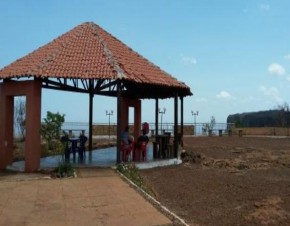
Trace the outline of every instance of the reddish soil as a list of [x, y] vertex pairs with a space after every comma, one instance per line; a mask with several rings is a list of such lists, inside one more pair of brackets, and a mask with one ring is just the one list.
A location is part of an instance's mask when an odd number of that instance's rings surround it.
[[153, 190], [157, 199], [164, 205], [181, 217], [190, 225], [222, 226], [231, 225], [290, 225], [290, 139], [284, 138], [223, 137], [203, 137], [195, 138], [193, 137], [184, 139], [184, 149], [186, 152], [182, 154], [184, 162], [181, 165], [144, 170], [141, 173], [147, 183]]

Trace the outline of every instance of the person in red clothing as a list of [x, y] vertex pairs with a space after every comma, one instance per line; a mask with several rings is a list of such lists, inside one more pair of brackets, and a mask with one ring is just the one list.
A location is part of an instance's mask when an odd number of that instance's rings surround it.
[[142, 132], [144, 129], [146, 135], [147, 134], [149, 133], [149, 124], [146, 122], [145, 121], [142, 125]]
[[149, 139], [145, 130], [143, 128], [142, 133], [142, 135], [138, 137], [137, 141], [137, 145], [142, 142], [144, 142], [148, 143], [149, 141]]
[[140, 160], [140, 152], [142, 156], [141, 158], [142, 160], [145, 159], [146, 161], [146, 148], [149, 141], [149, 139], [147, 135], [146, 130], [143, 129], [142, 131], [142, 135], [138, 137], [136, 145], [136, 153], [135, 151], [136, 155], [134, 156], [138, 156], [137, 159], [138, 160]]

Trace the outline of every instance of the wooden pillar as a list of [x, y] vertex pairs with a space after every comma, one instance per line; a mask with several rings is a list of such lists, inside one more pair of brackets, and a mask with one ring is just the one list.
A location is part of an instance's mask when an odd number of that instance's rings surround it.
[[183, 147], [183, 143], [184, 127], [184, 100], [182, 95], [180, 98], [180, 139], [182, 140], [179, 140], [181, 146]]
[[134, 103], [134, 138], [136, 142], [138, 138], [141, 134], [141, 100], [135, 100]]
[[159, 117], [159, 102], [158, 98], [156, 98], [155, 103], [155, 135], [158, 135], [158, 130], [159, 128], [158, 129], [159, 119], [158, 121]]
[[122, 83], [118, 82], [117, 87], [117, 150], [116, 155], [117, 163], [120, 163], [121, 161], [121, 132], [122, 134], [121, 121], [122, 116], [121, 113], [121, 84]]
[[89, 95], [89, 151], [91, 152], [93, 148], [92, 145], [93, 141], [93, 137], [92, 133], [93, 129], [93, 100], [94, 94], [91, 92]]
[[184, 130], [183, 132], [184, 127], [183, 129], [184, 125], [184, 101], [183, 97], [180, 97], [180, 121], [181, 119], [180, 123], [181, 129], [180, 134], [181, 132], [181, 138], [183, 138]]
[[177, 93], [174, 98], [174, 157], [177, 158], [178, 152], [178, 98]]
[[128, 99], [121, 97], [121, 94], [120, 96], [120, 123], [121, 133], [122, 133], [126, 126], [129, 125], [129, 106]]

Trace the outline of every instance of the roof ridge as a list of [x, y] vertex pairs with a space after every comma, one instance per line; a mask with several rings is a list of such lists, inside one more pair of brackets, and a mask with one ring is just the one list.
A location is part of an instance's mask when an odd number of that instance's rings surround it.
[[120, 66], [117, 61], [117, 59], [116, 61], [112, 52], [111, 52], [104, 39], [100, 36], [98, 32], [98, 28], [101, 29], [99, 26], [92, 22], [88, 24], [92, 27], [92, 28], [95, 33], [96, 37], [97, 36], [100, 43], [104, 48], [104, 52], [106, 55], [108, 59], [108, 60], [113, 67], [117, 74], [117, 78], [121, 79], [123, 78], [127, 78], [127, 76], [124, 71]]
[[[109, 33], [101, 27], [93, 22], [88, 22], [88, 24], [92, 24], [91, 25], [103, 30], [106, 33], [119, 42], [133, 54], [136, 54], [137, 57], [141, 58], [147, 62], [149, 64], [155, 68], [161, 71], [173, 79], [180, 83], [179, 80], [164, 70], [157, 65], [152, 62], [138, 52], [133, 49], [125, 43], [121, 41], [113, 35], [110, 33]], [[119, 66], [118, 61], [117, 62], [114, 58], [114, 56], [110, 50], [107, 46], [105, 41], [104, 40], [101, 36], [97, 34], [101, 41], [101, 45], [102, 43], [105, 49], [104, 50], [107, 54], [106, 49], [110, 55], [109, 58], [109, 62], [110, 60], [110, 56], [111, 56], [116, 64], [117, 67], [121, 70], [123, 74], [123, 78], [125, 78], [127, 77], [123, 69]], [[97, 30], [96, 32], [98, 32]]]

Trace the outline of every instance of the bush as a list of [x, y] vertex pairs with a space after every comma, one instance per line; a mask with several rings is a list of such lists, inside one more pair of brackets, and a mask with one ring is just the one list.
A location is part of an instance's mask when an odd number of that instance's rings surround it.
[[152, 189], [148, 188], [145, 183], [141, 175], [140, 174], [139, 170], [135, 165], [134, 163], [130, 163], [124, 164], [126, 163], [121, 163], [117, 165], [117, 170], [130, 180], [140, 188], [147, 193], [151, 195], [154, 195]]
[[47, 116], [44, 120], [44, 124], [42, 124], [40, 132], [43, 138], [47, 141], [50, 150], [51, 149], [56, 149], [56, 147], [53, 141], [56, 140], [60, 140], [60, 135], [61, 127], [65, 120], [65, 115], [62, 115], [57, 112], [58, 113], [53, 113], [49, 111], [47, 112]]
[[64, 177], [70, 177], [74, 176], [74, 169], [71, 163], [67, 162], [61, 161], [56, 169], [53, 172], [57, 175], [55, 176], [60, 178]]

